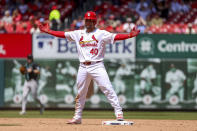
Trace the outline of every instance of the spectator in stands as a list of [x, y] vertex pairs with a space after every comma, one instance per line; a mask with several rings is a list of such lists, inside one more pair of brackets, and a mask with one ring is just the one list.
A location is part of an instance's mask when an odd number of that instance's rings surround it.
[[153, 3], [151, 3], [149, 4], [149, 8], [151, 12], [152, 13], [156, 13], [157, 11]]
[[110, 28], [109, 32], [111, 29], [111, 32], [116, 32], [116, 25], [115, 16], [112, 14], [108, 16], [110, 17], [107, 19], [108, 26], [109, 24], [108, 29]]
[[132, 0], [128, 2], [128, 7], [131, 9], [136, 10], [137, 4], [136, 0]]
[[35, 8], [41, 9], [43, 4], [44, 3], [39, 0], [34, 0], [34, 3], [33, 4], [37, 7]]
[[147, 19], [147, 18], [151, 13], [151, 11], [149, 7], [148, 9], [148, 4], [147, 3], [143, 3], [143, 4], [138, 5], [136, 10], [139, 15], [145, 20]]
[[71, 31], [76, 29], [76, 25], [77, 21], [78, 20], [74, 19], [71, 24], [70, 27], [70, 29]]
[[110, 21], [106, 21], [105, 25], [103, 26], [105, 26], [105, 30], [109, 31], [110, 32], [115, 32], [114, 27], [108, 22]]
[[140, 31], [140, 33], [146, 33], [146, 29], [147, 23], [141, 16], [137, 21], [136, 23], [137, 27]]
[[21, 0], [20, 2], [19, 9], [22, 14], [25, 14], [26, 13], [28, 9], [28, 5], [26, 4], [24, 0]]
[[129, 16], [126, 21], [127, 22], [123, 24], [123, 28], [124, 32], [130, 32], [131, 28], [132, 30], [135, 25], [132, 21], [132, 20]]
[[108, 21], [110, 25], [113, 25], [115, 22], [115, 16], [112, 14], [110, 14], [109, 17], [110, 18], [106, 20]]
[[29, 31], [27, 27], [27, 24], [25, 23], [23, 23], [22, 28], [20, 31], [20, 33], [25, 33], [23, 34], [29, 33]]
[[81, 16], [79, 16], [76, 23], [75, 28], [76, 29], [78, 29], [83, 28], [85, 23], [84, 22]]
[[51, 23], [51, 29], [54, 30], [59, 30], [60, 25], [61, 23], [60, 19], [61, 15], [59, 11], [58, 9], [57, 11], [57, 6], [53, 5], [55, 6], [52, 6], [52, 10], [49, 15], [49, 19]]
[[148, 2], [147, 4], [146, 0], [139, 0], [141, 1], [137, 4], [136, 11], [140, 10], [140, 8], [144, 7], [148, 7]]
[[7, 32], [4, 26], [4, 23], [1, 23], [0, 26], [0, 34], [2, 34], [7, 33]]
[[36, 20], [35, 16], [31, 15], [29, 18], [29, 21], [28, 21], [31, 26], [33, 26], [35, 24]]
[[192, 24], [190, 23], [189, 23], [187, 28], [185, 32], [187, 34], [193, 34], [197, 33], [196, 31], [195, 33], [195, 29], [194, 29]]
[[169, 2], [165, 0], [157, 0], [156, 5], [157, 14], [158, 13], [161, 15], [159, 16], [165, 19], [169, 18], [168, 17], [169, 9]]
[[32, 28], [31, 27], [30, 32], [31, 34], [36, 33], [40, 33], [40, 30], [36, 24], [34, 24]]
[[183, 13], [189, 12], [190, 8], [189, 4], [188, 3], [188, 2], [183, 1], [185, 0], [181, 0], [180, 3], [180, 11], [185, 12]]
[[14, 22], [18, 22], [21, 21], [22, 17], [23, 16], [19, 13], [18, 9], [15, 9], [13, 12], [12, 18]]
[[170, 9], [172, 12], [179, 12], [180, 10], [180, 5], [178, 1], [179, 0], [172, 0], [171, 4]]
[[159, 14], [157, 12], [151, 20], [149, 24], [151, 26], [159, 26], [159, 27], [163, 25], [163, 20], [160, 16], [159, 18]]
[[12, 23], [12, 17], [10, 16], [10, 12], [11, 11], [7, 10], [6, 9], [5, 14], [2, 19], [2, 22], [8, 23]]
[[105, 21], [102, 17], [102, 15], [98, 15], [97, 18], [97, 27], [100, 29], [104, 29], [105, 23]]
[[10, 32], [8, 33], [20, 33], [17, 31], [17, 27], [16, 23], [13, 23], [12, 26], [12, 28]]
[[116, 23], [115, 32], [123, 33], [124, 32], [123, 27], [123, 25], [121, 21], [120, 20], [116, 20]]

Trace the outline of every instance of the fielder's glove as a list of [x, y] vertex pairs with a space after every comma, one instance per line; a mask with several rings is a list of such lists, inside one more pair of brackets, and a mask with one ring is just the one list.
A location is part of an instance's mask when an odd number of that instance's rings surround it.
[[20, 72], [23, 76], [24, 75], [26, 71], [26, 67], [25, 66], [21, 66], [20, 68]]

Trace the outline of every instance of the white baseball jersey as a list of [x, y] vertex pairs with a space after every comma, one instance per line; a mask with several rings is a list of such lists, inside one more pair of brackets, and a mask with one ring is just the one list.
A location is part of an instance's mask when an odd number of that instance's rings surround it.
[[[82, 30], [78, 30], [69, 32], [65, 32], [65, 37], [70, 41], [75, 41], [77, 47], [80, 64], [77, 76], [77, 93], [75, 109], [75, 114], [73, 118], [76, 119], [81, 119], [82, 117], [82, 111], [84, 107], [87, 93], [90, 82], [93, 80], [97, 83], [98, 86], [105, 95], [114, 109], [115, 113], [115, 115], [118, 119], [119, 114], [124, 114], [122, 113], [122, 109], [120, 106], [118, 98], [114, 90], [110, 81], [107, 73], [104, 66], [103, 62], [98, 62], [99, 61], [103, 61], [105, 52], [105, 44], [112, 43], [114, 43], [114, 39], [116, 34], [110, 33], [104, 30], [96, 29], [93, 31], [89, 33], [86, 32], [86, 29]], [[86, 65], [82, 63], [84, 62], [88, 62], [86, 61], [93, 62], [89, 65]], [[98, 63], [96, 63], [97, 60]]]
[[149, 80], [157, 78], [156, 77], [156, 72], [153, 68], [151, 69], [146, 68], [146, 69], [143, 70], [140, 75], [141, 78], [144, 78]]
[[41, 73], [40, 77], [40, 81], [39, 82], [43, 81], [41, 82], [47, 82], [47, 78], [52, 76], [51, 72], [44, 68], [41, 68], [40, 71], [40, 75]]
[[65, 37], [70, 41], [75, 41], [77, 46], [78, 53], [79, 59], [80, 62], [91, 61], [101, 61], [104, 59], [105, 49], [105, 44], [111, 43], [112, 44], [114, 43], [114, 39], [116, 34], [111, 33], [104, 30], [96, 29], [92, 32], [88, 33], [87, 34], [86, 29], [82, 30], [78, 30], [69, 32], [65, 32]]
[[178, 69], [177, 68], [175, 72], [169, 71], [167, 72], [165, 81], [166, 83], [170, 83], [172, 87], [178, 87], [183, 86], [183, 82], [186, 78], [186, 77], [182, 71]]

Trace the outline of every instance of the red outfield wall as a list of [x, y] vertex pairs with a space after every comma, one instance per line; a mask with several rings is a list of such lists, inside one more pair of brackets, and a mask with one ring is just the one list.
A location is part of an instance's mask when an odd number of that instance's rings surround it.
[[0, 37], [0, 58], [26, 58], [26, 56], [30, 53], [32, 53], [32, 38], [31, 34], [1, 34]]

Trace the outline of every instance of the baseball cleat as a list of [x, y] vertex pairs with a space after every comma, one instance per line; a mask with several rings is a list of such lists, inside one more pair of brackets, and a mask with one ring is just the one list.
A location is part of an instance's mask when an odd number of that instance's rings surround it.
[[27, 113], [24, 111], [19, 112], [20, 115], [23, 115]]
[[81, 124], [81, 119], [76, 120], [76, 118], [75, 120], [74, 118], [70, 120], [66, 123], [69, 124]]
[[123, 114], [117, 114], [117, 119], [116, 117], [117, 121], [124, 121]]

